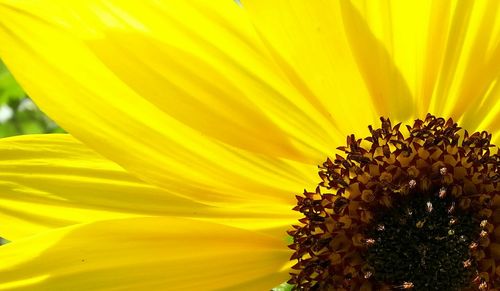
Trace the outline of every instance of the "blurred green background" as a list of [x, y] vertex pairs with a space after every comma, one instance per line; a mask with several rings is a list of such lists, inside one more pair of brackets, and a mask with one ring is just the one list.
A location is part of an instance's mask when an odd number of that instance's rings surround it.
[[10, 73], [4, 64], [0, 59], [0, 137], [4, 137], [24, 134], [47, 133], [53, 133], [64, 132], [64, 130], [51, 120], [42, 112], [38, 108], [31, 100], [21, 88]]

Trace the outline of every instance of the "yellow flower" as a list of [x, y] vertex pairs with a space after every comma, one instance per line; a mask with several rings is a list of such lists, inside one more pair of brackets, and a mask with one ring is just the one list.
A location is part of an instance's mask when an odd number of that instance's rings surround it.
[[35, 102], [71, 135], [29, 136], [1, 140], [1, 187], [0, 236], [12, 241], [0, 248], [0, 290], [98, 290], [102, 289], [163, 290], [267, 290], [290, 278], [285, 232], [300, 217], [290, 209], [296, 204], [294, 193], [317, 186], [317, 166], [344, 144], [346, 135], [368, 136], [367, 124], [376, 124], [379, 116], [389, 116], [393, 122], [407, 122], [427, 114], [453, 118], [471, 132], [487, 130], [493, 134], [493, 143], [500, 144], [499, 95], [500, 41], [499, 1], [292, 1], [244, 1], [241, 7], [230, 0], [194, 1], [108, 1], [86, 0], [28, 1], [0, 0], [0, 55]]

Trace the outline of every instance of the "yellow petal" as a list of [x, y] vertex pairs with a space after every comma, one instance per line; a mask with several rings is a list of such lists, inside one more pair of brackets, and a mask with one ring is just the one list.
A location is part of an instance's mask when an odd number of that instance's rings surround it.
[[[416, 108], [419, 117], [428, 112], [445, 117], [452, 117], [468, 130], [488, 130], [497, 134], [500, 130], [500, 123], [497, 117], [500, 109], [498, 79], [500, 75], [500, 21], [498, 17], [500, 3], [494, 0], [488, 1], [448, 1], [417, 0], [413, 1], [352, 1], [355, 8], [374, 36], [386, 47], [391, 59], [407, 81], [413, 100], [406, 105]], [[348, 7], [348, 1], [343, 1], [344, 6]]]
[[343, 134], [365, 132], [367, 124], [378, 123], [377, 118], [381, 115], [387, 115], [396, 120], [405, 120], [413, 116], [414, 111], [410, 104], [411, 96], [406, 83], [395, 66], [386, 49], [371, 33], [370, 28], [348, 1], [279, 1], [249, 0], [243, 2], [243, 6], [248, 10], [277, 61], [290, 79], [300, 89], [328, 109]]
[[63, 127], [85, 143], [145, 180], [189, 197], [213, 203], [260, 201], [266, 198], [290, 202], [296, 190], [316, 184], [309, 182], [316, 177], [314, 166], [323, 160], [339, 138], [331, 122], [293, 88], [266, 54], [240, 7], [230, 1], [164, 1], [121, 1], [102, 3], [98, 1], [2, 1], [0, 23], [1, 55], [24, 87], [40, 106]]
[[284, 228], [294, 222], [296, 216], [290, 209], [290, 204], [274, 203], [263, 201], [258, 205], [237, 206], [228, 204], [225, 208], [210, 207], [173, 194], [161, 188], [149, 185], [132, 176], [116, 164], [103, 158], [70, 136], [61, 134], [51, 135], [29, 135], [0, 139], [0, 213], [0, 236], [12, 241], [27, 236], [35, 234], [50, 228], [55, 228], [85, 222], [119, 217], [143, 215], [160, 215], [192, 217], [203, 220], [209, 220], [250, 229], [269, 229], [268, 232], [280, 238], [285, 236]]
[[495, 134], [497, 141], [500, 136], [500, 121], [498, 117], [500, 113], [500, 86], [498, 82], [500, 77], [500, 20], [498, 16], [500, 5], [499, 1], [482, 1], [473, 3], [470, 7], [459, 1], [456, 10], [458, 15], [465, 14], [464, 19], [458, 19], [465, 23], [462, 38], [456, 48], [458, 57], [449, 61], [450, 67], [443, 71], [443, 75], [449, 74], [454, 78], [450, 86], [448, 103], [444, 110], [450, 110], [450, 115], [459, 117], [461, 122], [465, 128], [478, 131], [487, 130]]
[[[356, 17], [359, 23], [363, 23], [365, 28], [369, 30], [369, 34], [376, 39], [378, 44], [384, 48], [391, 63], [406, 82], [407, 97], [398, 106], [404, 110], [412, 109], [412, 118], [423, 118], [428, 111], [436, 82], [439, 75], [438, 64], [443, 56], [446, 45], [445, 39], [438, 37], [443, 30], [443, 26], [437, 25], [431, 28], [430, 23], [435, 22], [436, 24], [451, 11], [446, 7], [450, 1], [343, 1], [343, 10]], [[389, 80], [389, 85], [398, 86], [391, 78], [386, 76], [388, 71], [384, 68], [379, 78]], [[349, 34], [351, 38], [358, 39], [356, 31], [354, 28]], [[392, 98], [399, 98], [398, 89], [391, 91]], [[375, 66], [370, 69], [375, 72], [379, 69]], [[370, 62], [378, 63], [376, 58]], [[365, 50], [371, 50], [366, 45]], [[346, 20], [351, 18], [346, 16]]]
[[156, 187], [150, 186], [133, 177], [116, 164], [101, 157], [68, 135], [57, 134], [53, 135], [30, 135], [8, 138], [0, 140], [0, 211], [0, 236], [13, 240], [48, 229], [89, 221], [142, 214], [152, 215], [169, 213], [172, 215], [189, 213], [201, 205], [188, 200], [178, 197]]
[[210, 223], [180, 219], [159, 217], [144, 217], [127, 219], [104, 221], [70, 227], [49, 232], [21, 241], [8, 244], [0, 248], [0, 290], [215, 290], [220, 289], [235, 290], [232, 286], [248, 286], [247, 290], [268, 290], [287, 279], [287, 274], [280, 271], [290, 255], [282, 241], [262, 234]]

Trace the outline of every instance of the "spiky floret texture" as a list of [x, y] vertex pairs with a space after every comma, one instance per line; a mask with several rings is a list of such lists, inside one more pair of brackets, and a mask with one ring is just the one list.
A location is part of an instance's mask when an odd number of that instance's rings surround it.
[[[423, 213], [416, 221], [410, 221], [412, 227], [420, 230], [418, 236], [420, 240], [426, 237], [439, 237], [429, 231], [428, 227], [439, 227], [439, 231], [454, 230], [448, 238], [427, 243], [423, 248], [441, 248], [444, 242], [461, 250], [455, 259], [460, 261], [456, 268], [458, 273], [450, 277], [450, 281], [459, 276], [466, 279], [459, 283], [450, 285], [461, 289], [482, 290], [500, 287], [500, 183], [500, 158], [497, 147], [491, 144], [491, 134], [484, 131], [471, 134], [463, 130], [451, 119], [447, 120], [428, 114], [424, 120], [417, 120], [403, 131], [400, 124], [392, 126], [390, 119], [381, 118], [381, 128], [368, 127], [372, 135], [360, 140], [353, 135], [347, 136], [347, 146], [338, 147], [341, 153], [319, 166], [319, 174], [321, 181], [315, 191], [297, 195], [297, 205], [293, 208], [304, 215], [288, 232], [293, 238], [293, 243], [289, 246], [294, 252], [290, 260], [296, 260], [289, 282], [299, 290], [389, 290], [394, 288], [426, 290], [422, 282], [417, 280], [414, 274], [401, 274], [396, 277], [388, 277], [388, 270], [381, 269], [375, 252], [390, 251], [389, 238], [374, 233], [378, 228], [397, 232], [398, 227], [408, 236], [408, 225], [383, 225], [393, 223], [383, 218], [390, 214], [398, 220], [397, 207], [429, 209], [428, 202], [434, 205], [427, 218]], [[421, 262], [428, 265], [433, 263], [427, 252], [416, 252], [415, 265], [411, 272], [423, 272]], [[448, 280], [441, 274], [436, 274], [436, 280]], [[442, 211], [443, 215], [433, 216], [432, 211]], [[399, 262], [397, 256], [392, 258], [397, 266]], [[432, 249], [434, 253], [443, 255], [447, 254]], [[422, 226], [418, 227], [419, 220], [425, 220]]]

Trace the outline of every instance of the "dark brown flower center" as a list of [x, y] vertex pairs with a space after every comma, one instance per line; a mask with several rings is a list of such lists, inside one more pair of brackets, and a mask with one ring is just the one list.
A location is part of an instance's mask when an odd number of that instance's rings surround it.
[[364, 236], [374, 241], [367, 248], [362, 258], [368, 263], [364, 273], [370, 270], [377, 282], [385, 282], [393, 286], [402, 286], [406, 283], [412, 285], [414, 290], [460, 290], [470, 286], [478, 264], [472, 254], [473, 245], [479, 240], [480, 223], [470, 211], [454, 208], [458, 200], [449, 196], [439, 197], [439, 188], [429, 193], [415, 193], [394, 202], [392, 207], [377, 209], [373, 223], [367, 229]]
[[400, 130], [400, 124], [392, 126], [389, 119], [381, 118], [382, 126], [377, 129], [370, 127], [371, 136], [358, 140], [353, 134], [347, 138], [347, 146], [337, 148], [342, 152], [319, 167], [321, 182], [316, 190], [297, 196], [297, 205], [294, 209], [305, 216], [288, 233], [294, 238], [290, 248], [295, 251], [291, 260], [296, 260], [289, 283], [294, 284], [296, 289], [305, 290], [483, 290], [500, 287], [500, 238], [500, 228], [495, 230], [500, 221], [500, 160], [497, 147], [490, 144], [491, 135], [486, 132], [469, 134], [450, 119], [437, 118], [429, 114], [425, 120], [416, 120], [412, 126]]

